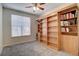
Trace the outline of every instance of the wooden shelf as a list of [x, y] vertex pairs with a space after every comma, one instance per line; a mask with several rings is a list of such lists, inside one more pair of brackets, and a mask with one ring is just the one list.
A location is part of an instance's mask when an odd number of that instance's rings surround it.
[[57, 49], [57, 44], [55, 43], [48, 42], [48, 46], [52, 48]]
[[67, 21], [75, 19], [77, 19], [77, 17], [74, 18], [64, 19], [60, 21]]
[[47, 44], [47, 41], [46, 40], [42, 40], [40, 41]]
[[61, 32], [62, 34], [67, 35], [75, 35], [76, 37], [77, 33], [75, 32]]
[[59, 26], [49, 26], [51, 27], [47, 27], [50, 28], [57, 27]]
[[44, 24], [48, 22], [43, 22], [40, 24]]
[[43, 25], [43, 29], [48, 27], [44, 26]]
[[49, 44], [53, 44], [57, 45], [57, 42], [52, 42], [48, 41]]
[[57, 37], [49, 36], [48, 37], [48, 38], [57, 39], [59, 39]]
[[67, 26], [60, 26], [63, 27], [77, 27], [77, 25], [69, 25]]
[[[59, 15], [60, 24], [64, 26], [60, 26], [61, 32], [62, 34], [69, 35], [77, 35], [77, 31], [76, 33], [77, 29], [77, 12], [76, 14], [77, 8], [69, 8], [71, 9], [65, 10], [60, 12]], [[69, 24], [70, 24], [70, 25], [69, 26]], [[66, 27], [66, 25], [67, 25], [67, 26]], [[62, 31], [63, 31], [63, 32], [62, 33]]]
[[48, 33], [59, 33], [57, 32], [51, 31], [53, 32], [48, 31]]
[[50, 20], [52, 21], [48, 21], [47, 23], [56, 22], [58, 20]]

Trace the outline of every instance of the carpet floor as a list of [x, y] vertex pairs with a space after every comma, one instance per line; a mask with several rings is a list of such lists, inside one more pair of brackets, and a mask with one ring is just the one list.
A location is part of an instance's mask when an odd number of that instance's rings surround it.
[[20, 44], [15, 45], [6, 47], [4, 48], [3, 49], [1, 56], [71, 56], [69, 54], [62, 51], [57, 51], [53, 49], [49, 48], [46, 46], [45, 46], [39, 42], [35, 41], [31, 42]]

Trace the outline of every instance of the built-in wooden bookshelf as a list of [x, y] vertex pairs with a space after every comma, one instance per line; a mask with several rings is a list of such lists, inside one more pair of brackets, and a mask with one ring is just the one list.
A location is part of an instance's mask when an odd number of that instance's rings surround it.
[[58, 17], [57, 13], [53, 15], [40, 20], [39, 22], [38, 20], [38, 33], [40, 33], [40, 41], [46, 43], [47, 45], [53, 47], [51, 48], [59, 49], [58, 45], [59, 45], [58, 41], [59, 42], [58, 36], [59, 38], [58, 33], [59, 33], [58, 30]]
[[77, 29], [78, 25], [78, 21], [77, 23], [78, 18], [76, 17], [78, 17], [77, 14], [77, 5], [74, 4], [70, 6], [67, 6], [67, 8], [63, 8], [53, 13], [47, 14], [49, 15], [45, 15], [41, 17], [40, 16], [40, 21], [37, 23], [39, 23], [38, 27], [38, 31], [40, 34], [40, 42], [44, 42], [47, 43], [47, 46], [52, 47], [54, 49], [61, 50], [69, 53], [73, 55], [79, 55], [79, 47], [78, 43], [79, 45], [78, 40], [79, 42], [78, 38], [78, 34], [79, 36], [78, 31], [78, 27]]
[[47, 29], [48, 35], [48, 45], [56, 49], [60, 49], [58, 47], [58, 41], [59, 43], [58, 38], [58, 17], [56, 13], [55, 15], [53, 15], [47, 18], [47, 27], [48, 31]]
[[42, 36], [41, 41], [47, 44], [47, 19], [46, 18], [41, 21], [42, 23], [42, 35], [41, 33]]
[[74, 7], [67, 9], [60, 12], [59, 13], [60, 20], [61, 28], [61, 33], [67, 35], [77, 35], [78, 34], [77, 31], [78, 31], [77, 28], [77, 7]]
[[61, 44], [61, 50], [62, 50], [69, 53], [73, 55], [78, 55], [79, 53], [78, 52], [79, 48], [78, 43], [78, 23], [77, 19], [78, 21], [78, 17], [77, 13], [78, 9], [76, 5], [75, 5], [73, 6], [72, 6], [66, 9], [62, 10], [59, 12], [58, 13], [59, 22], [60, 26], [58, 27], [60, 27], [61, 39], [60, 38]]
[[38, 25], [38, 29], [37, 38], [40, 42], [41, 40], [42, 34], [41, 36], [42, 32], [42, 28], [41, 19], [40, 19], [38, 20], [37, 21]]
[[41, 37], [39, 38], [41, 39], [37, 38], [40, 39], [38, 40], [47, 44], [47, 19], [39, 19], [38, 22], [38, 37]]

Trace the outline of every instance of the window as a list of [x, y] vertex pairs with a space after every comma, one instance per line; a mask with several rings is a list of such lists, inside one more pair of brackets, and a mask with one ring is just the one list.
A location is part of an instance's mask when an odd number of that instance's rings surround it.
[[30, 24], [31, 24], [30, 21], [30, 17], [26, 17], [17, 15], [11, 15], [11, 25], [12, 31], [11, 29], [12, 32], [11, 33], [12, 37], [20, 36], [31, 35], [31, 30], [30, 27], [31, 29]]

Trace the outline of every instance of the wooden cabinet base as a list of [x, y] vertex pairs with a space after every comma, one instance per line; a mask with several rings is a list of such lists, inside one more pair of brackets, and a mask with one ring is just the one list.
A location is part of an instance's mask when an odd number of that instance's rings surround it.
[[78, 37], [77, 36], [73, 36], [69, 35], [71, 36], [67, 35], [63, 35], [62, 34], [61, 45], [62, 50], [67, 52], [73, 55], [78, 55]]

